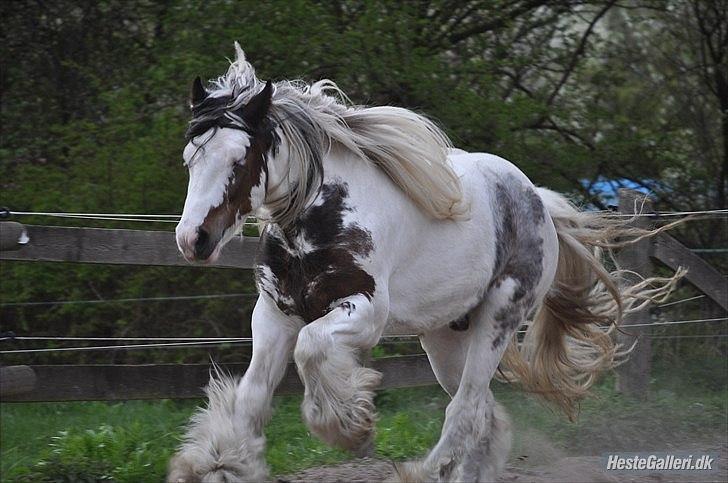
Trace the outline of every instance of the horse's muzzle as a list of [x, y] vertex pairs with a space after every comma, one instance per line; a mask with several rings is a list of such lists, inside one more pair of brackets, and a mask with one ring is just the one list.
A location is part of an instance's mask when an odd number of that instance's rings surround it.
[[211, 256], [215, 253], [220, 237], [210, 233], [207, 229], [200, 227], [193, 230], [178, 230], [176, 238], [178, 247], [186, 260], [190, 262], [212, 262]]

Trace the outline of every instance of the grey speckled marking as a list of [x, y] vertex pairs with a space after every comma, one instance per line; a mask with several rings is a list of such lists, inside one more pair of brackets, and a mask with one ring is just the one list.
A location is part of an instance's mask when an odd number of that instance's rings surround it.
[[468, 330], [470, 323], [470, 317], [468, 312], [466, 314], [459, 318], [453, 321], [449, 324], [450, 329], [457, 331], [464, 331]]
[[496, 194], [493, 209], [496, 222], [496, 263], [492, 280], [489, 288], [497, 288], [507, 279], [515, 280], [516, 285], [508, 306], [500, 309], [495, 315], [498, 332], [492, 344], [494, 349], [500, 346], [512, 332], [520, 324], [535, 302], [534, 290], [541, 279], [543, 270], [543, 239], [540, 235], [540, 229], [545, 220], [545, 210], [541, 199], [532, 186], [527, 185], [513, 175], [507, 175], [496, 184]]

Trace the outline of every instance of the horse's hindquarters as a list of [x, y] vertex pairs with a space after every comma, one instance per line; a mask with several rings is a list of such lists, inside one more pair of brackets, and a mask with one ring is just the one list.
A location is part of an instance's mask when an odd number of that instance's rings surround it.
[[405, 247], [397, 247], [401, 261], [390, 277], [390, 315], [387, 333], [422, 333], [460, 319], [484, 299], [491, 284], [499, 277], [514, 276], [535, 289], [533, 301], [540, 301], [551, 283], [558, 255], [555, 229], [532, 183], [512, 164], [495, 156], [480, 154], [458, 154], [451, 157], [455, 169], [461, 179], [465, 196], [471, 209], [469, 219], [461, 221], [437, 221], [418, 215], [397, 222], [407, 226], [399, 229], [414, 234]]

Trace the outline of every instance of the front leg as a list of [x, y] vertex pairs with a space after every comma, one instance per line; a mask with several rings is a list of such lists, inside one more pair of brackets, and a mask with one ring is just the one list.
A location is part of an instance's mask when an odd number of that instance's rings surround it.
[[239, 383], [236, 378], [219, 373], [212, 377], [206, 390], [209, 400], [207, 408], [199, 410], [192, 418], [179, 451], [170, 462], [168, 481], [176, 483], [191, 483], [263, 481], [268, 473], [264, 458], [265, 440], [262, 429], [269, 419], [273, 393], [284, 375], [297, 335], [302, 323], [281, 313], [268, 296], [260, 294], [252, 316], [253, 353], [250, 365]]
[[388, 312], [388, 302], [382, 294], [371, 299], [363, 295], [354, 295], [338, 302], [332, 310], [300, 331], [294, 354], [299, 373], [305, 385], [305, 392], [302, 407], [303, 419], [311, 431], [328, 444], [349, 450], [362, 457], [371, 451], [376, 418], [372, 392], [380, 384], [381, 374], [373, 369], [362, 367], [358, 359], [359, 354], [376, 345], [383, 331]]

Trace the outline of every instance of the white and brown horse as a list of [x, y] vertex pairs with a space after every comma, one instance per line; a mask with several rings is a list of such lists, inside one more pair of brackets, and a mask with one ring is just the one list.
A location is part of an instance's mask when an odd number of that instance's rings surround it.
[[[169, 467], [169, 482], [219, 482], [258, 481], [266, 478], [263, 428], [269, 417], [272, 396], [292, 354], [306, 388], [301, 415], [312, 432], [327, 443], [365, 455], [371, 448], [376, 417], [372, 397], [381, 374], [360, 364], [358, 356], [376, 345], [384, 334], [418, 333], [439, 382], [451, 396], [440, 440], [422, 461], [399, 466], [402, 479], [429, 481], [493, 481], [506, 461], [510, 443], [509, 421], [488, 387], [497, 370], [570, 411], [599, 372], [613, 365], [617, 349], [601, 325], [615, 325], [624, 311], [668, 291], [675, 280], [662, 280], [657, 288], [648, 289], [650, 281], [619, 288], [601, 262], [599, 247], [609, 247], [616, 235], [632, 234], [604, 216], [579, 212], [560, 195], [534, 186], [516, 166], [497, 156], [453, 149], [444, 133], [423, 116], [402, 108], [351, 106], [333, 82], [260, 82], [237, 43], [236, 58], [225, 75], [204, 86], [198, 78], [192, 86], [192, 116], [183, 158], [189, 170], [189, 186], [183, 214], [176, 231], [179, 248], [189, 261], [213, 261], [251, 213], [265, 221], [255, 272], [260, 294], [252, 316], [253, 354], [250, 366], [241, 380], [218, 376], [208, 386], [209, 405], [194, 416], [184, 441]], [[528, 333], [520, 343], [513, 335], [528, 320]]]

